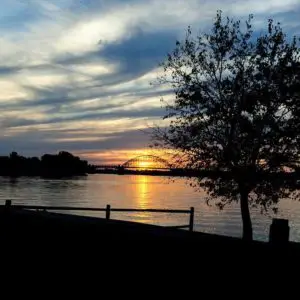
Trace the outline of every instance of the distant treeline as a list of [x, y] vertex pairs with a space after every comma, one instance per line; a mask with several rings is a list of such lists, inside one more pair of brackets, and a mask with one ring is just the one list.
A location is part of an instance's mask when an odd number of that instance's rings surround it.
[[35, 157], [26, 157], [20, 156], [17, 152], [13, 152], [8, 156], [0, 156], [0, 176], [32, 176], [55, 177], [67, 177], [72, 176], [83, 175], [87, 174], [90, 168], [87, 161], [82, 160], [78, 157], [74, 156], [68, 152], [62, 151], [57, 154], [44, 154], [41, 158]]

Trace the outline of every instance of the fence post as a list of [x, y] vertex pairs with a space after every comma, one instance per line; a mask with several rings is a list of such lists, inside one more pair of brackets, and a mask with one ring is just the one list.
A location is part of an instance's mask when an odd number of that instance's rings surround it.
[[5, 208], [8, 209], [11, 207], [12, 203], [12, 201], [10, 200], [6, 200], [5, 204]]
[[110, 218], [110, 205], [107, 205], [106, 208], [106, 220], [109, 220]]
[[189, 231], [193, 232], [191, 231], [193, 231], [194, 223], [194, 207], [191, 207], [190, 210], [190, 214], [189, 227]]

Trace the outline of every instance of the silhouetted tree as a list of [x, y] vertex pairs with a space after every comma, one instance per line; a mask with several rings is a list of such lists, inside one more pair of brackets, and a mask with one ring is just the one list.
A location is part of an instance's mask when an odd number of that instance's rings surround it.
[[167, 113], [165, 118], [170, 121], [167, 127], [154, 129], [154, 137], [157, 146], [180, 151], [180, 155], [176, 156], [175, 164], [198, 170], [206, 168], [207, 172], [193, 183], [204, 188], [211, 197], [219, 197], [218, 204], [221, 208], [232, 201], [240, 201], [243, 224], [243, 238], [252, 240], [252, 226], [248, 204], [261, 205], [264, 210], [277, 203], [280, 198], [294, 196], [298, 198], [295, 170], [299, 159], [300, 123], [300, 60], [299, 41], [296, 37], [289, 39], [283, 31], [279, 23], [275, 25], [272, 19], [267, 21], [267, 30], [257, 37], [257, 33], [253, 32], [251, 23], [253, 16], [249, 16], [243, 29], [240, 22], [229, 18], [224, 19], [219, 10], [210, 33], [193, 36], [190, 26], [184, 41], [176, 43], [176, 48], [162, 65], [164, 69], [164, 75], [158, 79], [161, 84], [171, 84], [175, 93], [174, 101], [166, 105]]
[[14, 177], [21, 176], [41, 176], [60, 177], [82, 175], [88, 173], [89, 167], [87, 161], [82, 160], [78, 157], [74, 156], [70, 153], [64, 151], [60, 151], [58, 155], [53, 155], [47, 154], [43, 155], [41, 160], [37, 157], [31, 157], [27, 158], [19, 155], [17, 152], [13, 152], [8, 156], [0, 156], [0, 176], [10, 176]]
[[70, 153], [64, 151], [60, 151], [58, 155], [54, 155], [46, 154], [42, 156], [41, 161], [41, 171], [43, 176], [58, 177], [63, 177], [67, 176], [80, 175], [84, 174], [88, 172], [88, 165], [87, 161], [83, 161], [78, 157], [74, 156]]
[[17, 152], [11, 152], [9, 158], [9, 175], [12, 176], [19, 176], [21, 172], [22, 168], [23, 159], [21, 156], [19, 156]]

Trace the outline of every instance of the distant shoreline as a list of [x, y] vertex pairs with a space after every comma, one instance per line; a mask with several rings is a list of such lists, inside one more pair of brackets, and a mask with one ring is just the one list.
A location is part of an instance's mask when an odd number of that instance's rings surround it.
[[121, 170], [111, 169], [102, 170], [99, 170], [88, 173], [91, 174], [105, 174], [126, 175], [139, 175], [158, 176], [179, 177], [196, 177], [205, 173], [205, 171], [197, 171], [176, 169], [174, 170], [130, 170], [126, 169], [119, 171]]
[[8, 156], [0, 156], [0, 176], [8, 176], [14, 178], [22, 176], [34, 177], [53, 178], [59, 178], [77, 176], [84, 176], [90, 171], [90, 167], [87, 161], [83, 160], [76, 156], [75, 156], [68, 152], [64, 151], [61, 151], [57, 154], [44, 154], [41, 158], [35, 157], [28, 157], [20, 156], [17, 152], [13, 152]]

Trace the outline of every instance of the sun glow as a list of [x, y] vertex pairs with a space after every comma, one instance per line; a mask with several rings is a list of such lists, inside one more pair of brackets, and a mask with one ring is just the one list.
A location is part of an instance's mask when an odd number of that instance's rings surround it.
[[153, 163], [148, 161], [139, 161], [138, 165], [139, 169], [146, 169], [153, 168]]

